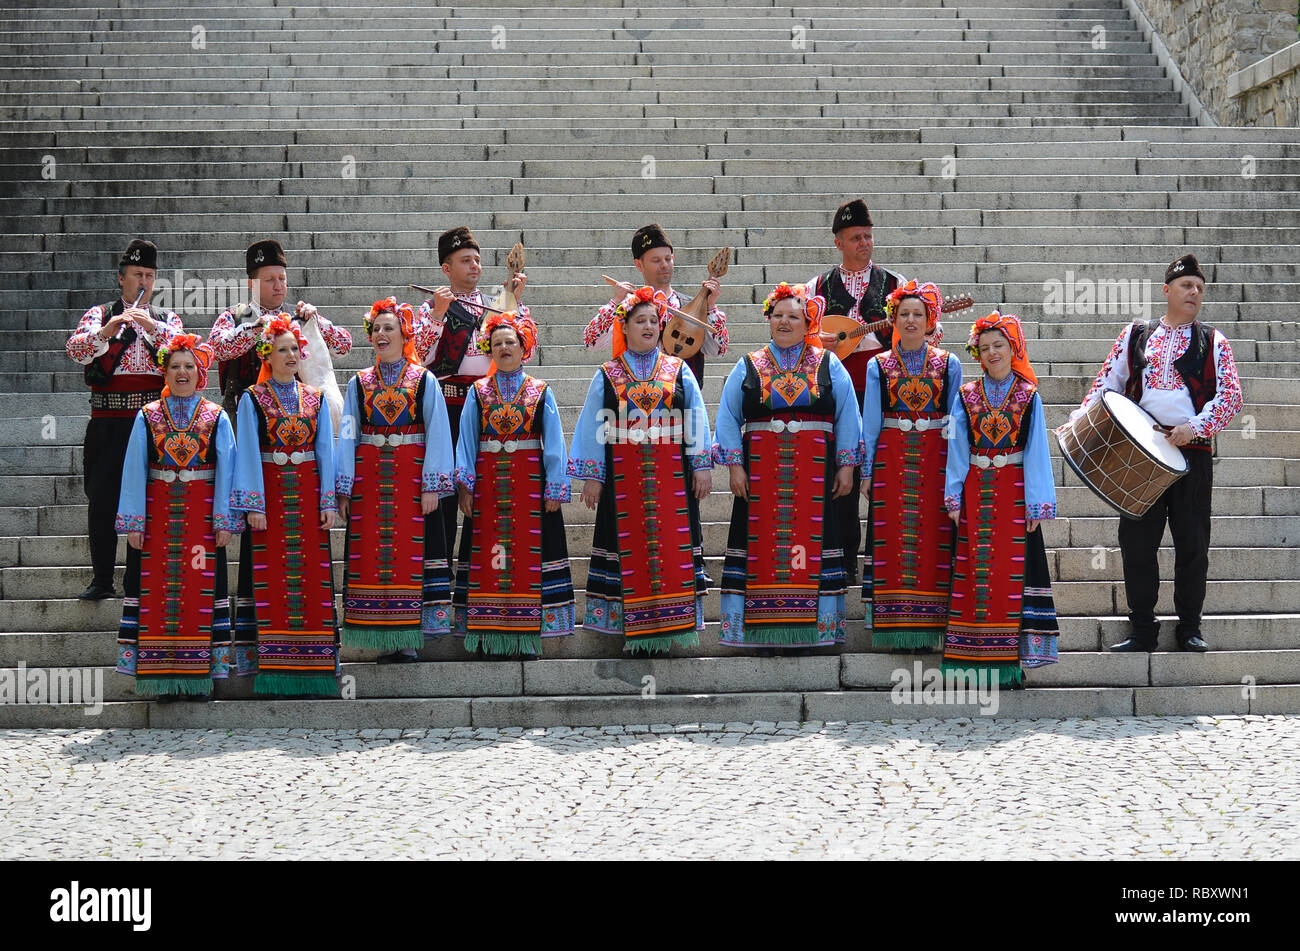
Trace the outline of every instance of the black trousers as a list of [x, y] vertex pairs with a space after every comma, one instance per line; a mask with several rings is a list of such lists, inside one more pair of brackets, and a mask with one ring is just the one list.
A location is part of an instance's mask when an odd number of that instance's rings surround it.
[[1155, 616], [1160, 581], [1157, 557], [1167, 521], [1175, 549], [1174, 604], [1178, 619], [1176, 635], [1180, 644], [1199, 633], [1206, 586], [1211, 528], [1212, 454], [1205, 450], [1184, 450], [1188, 466], [1187, 474], [1167, 490], [1141, 519], [1120, 518], [1119, 541], [1123, 563], [1125, 587], [1134, 639], [1152, 648], [1157, 644], [1159, 626]]
[[[458, 503], [459, 486], [456, 495], [439, 500], [439, 507], [438, 511], [443, 523], [449, 563], [449, 567], [455, 568], [457, 527], [460, 515]], [[458, 441], [460, 420], [463, 404], [459, 405], [448, 404], [448, 414], [453, 450]]]
[[134, 422], [134, 416], [120, 417], [92, 417], [88, 422], [83, 443], [84, 490], [87, 497], [88, 533], [94, 583], [107, 587], [112, 587], [116, 562], [117, 534], [115, 528], [125, 454]]

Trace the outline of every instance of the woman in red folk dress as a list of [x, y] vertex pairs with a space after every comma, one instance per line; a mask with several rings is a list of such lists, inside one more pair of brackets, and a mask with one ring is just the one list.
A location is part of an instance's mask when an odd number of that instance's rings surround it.
[[229, 596], [224, 548], [243, 521], [228, 512], [235, 451], [233, 429], [222, 407], [196, 394], [205, 384], [213, 353], [193, 335], [177, 335], [157, 351], [166, 382], [161, 399], [145, 405], [137, 416], [127, 449], [116, 523], [117, 532], [127, 534], [129, 548], [117, 670], [135, 679], [135, 692], [166, 702], [180, 698], [202, 700], [210, 698], [214, 680], [227, 678], [232, 664]]
[[510, 312], [489, 317], [483, 334], [493, 361], [488, 374], [470, 387], [460, 421], [455, 472], [461, 509], [467, 517], [466, 531], [462, 533], [453, 601], [455, 610], [454, 633], [465, 638], [465, 648], [491, 657], [515, 655], [532, 660], [541, 654], [542, 638], [570, 635], [574, 628], [574, 595], [561, 504], [570, 499], [566, 446], [557, 404], [549, 385], [523, 372], [522, 365], [536, 349], [537, 329], [531, 318]]
[[945, 506], [958, 529], [950, 611], [941, 669], [994, 676], [999, 686], [1022, 687], [1025, 669], [1056, 663], [1058, 627], [1040, 522], [1055, 518], [1056, 500], [1043, 408], [1018, 317], [994, 312], [974, 323], [967, 349], [981, 361], [982, 377], [964, 384], [954, 405], [946, 465]]
[[330, 407], [320, 390], [297, 381], [296, 374], [306, 353], [306, 341], [299, 324], [283, 312], [263, 326], [254, 349], [263, 364], [259, 379], [240, 399], [238, 411], [238, 442], [231, 512], [246, 514], [249, 530], [244, 534], [241, 561], [239, 605], [250, 612], [256, 631], [256, 692], [295, 696], [336, 694], [339, 653], [329, 532], [336, 518], [334, 443]]
[[864, 454], [861, 491], [868, 501], [867, 552], [862, 591], [874, 648], [911, 649], [922, 653], [941, 650], [947, 621], [953, 551], [953, 526], [944, 513], [943, 501], [948, 428], [952, 406], [962, 382], [960, 359], [926, 341], [939, 323], [943, 301], [935, 284], [910, 281], [897, 287], [886, 299], [886, 311], [894, 325], [892, 348], [873, 357], [868, 364], [862, 410]]

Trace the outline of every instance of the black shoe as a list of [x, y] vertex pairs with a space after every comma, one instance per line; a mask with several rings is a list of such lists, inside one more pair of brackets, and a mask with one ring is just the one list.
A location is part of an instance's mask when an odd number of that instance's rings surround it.
[[1151, 652], [1155, 650], [1155, 645], [1150, 645], [1132, 638], [1126, 640], [1106, 648], [1112, 652]]
[[522, 653], [518, 659], [522, 662], [535, 661], [540, 659], [540, 655], [531, 653]]
[[394, 652], [382, 655], [376, 659], [376, 663], [381, 665], [388, 664], [406, 664], [418, 662], [418, 656], [409, 655], [403, 653], [399, 650]]
[[94, 601], [117, 597], [118, 595], [112, 584], [106, 586], [96, 582], [92, 582], [77, 598], [81, 600], [85, 600]]
[[785, 650], [785, 656], [790, 657], [801, 657], [812, 656], [812, 649], [808, 647], [798, 647]]
[[755, 649], [755, 654], [760, 657], [776, 657], [776, 649], [771, 647], [763, 647]]
[[1180, 649], [1185, 651], [1194, 652], [1205, 652], [1210, 650], [1207, 642], [1198, 634], [1190, 637], [1180, 642]]
[[196, 702], [201, 703], [206, 702], [210, 702], [212, 698], [211, 694], [186, 694], [180, 698], [188, 702]]
[[155, 701], [159, 704], [170, 704], [180, 699], [180, 696], [175, 694], [159, 694], [155, 696]]

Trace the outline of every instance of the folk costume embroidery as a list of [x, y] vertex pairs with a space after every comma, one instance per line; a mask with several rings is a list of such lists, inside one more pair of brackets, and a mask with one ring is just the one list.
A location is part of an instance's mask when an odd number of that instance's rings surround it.
[[961, 362], [946, 351], [924, 345], [916, 351], [890, 350], [876, 355], [868, 366], [862, 410], [865, 459], [861, 476], [872, 484], [862, 594], [868, 613], [873, 648], [941, 648], [947, 625], [953, 551], [953, 527], [943, 508], [948, 416], [961, 384]]
[[234, 433], [221, 407], [196, 395], [186, 398], [170, 397], [147, 404], [138, 414], [129, 440], [116, 526], [119, 533], [144, 532], [143, 549], [129, 549], [124, 604], [118, 639], [118, 672], [135, 677], [135, 692], [140, 695], [211, 694], [213, 680], [227, 678], [232, 665], [248, 667], [232, 658], [230, 614], [225, 551], [215, 545], [215, 531], [238, 531], [240, 520], [231, 516], [228, 509], [234, 461]]
[[856, 464], [860, 434], [856, 400], [848, 374], [834, 353], [801, 343], [785, 350], [772, 343], [742, 358], [726, 380], [718, 416], [714, 461], [720, 465], [744, 465], [749, 482], [748, 499], [734, 499], [723, 571], [721, 643], [739, 647], [814, 647], [845, 642], [845, 557], [832, 507], [831, 490], [838, 467]]
[[692, 645], [704, 629], [703, 596], [708, 584], [703, 565], [698, 504], [691, 487], [693, 471], [711, 468], [708, 420], [694, 375], [685, 369], [684, 362], [657, 349], [644, 355], [629, 351], [602, 366], [594, 376], [575, 433], [569, 464], [569, 476], [605, 482], [597, 510], [587, 588], [584, 628], [625, 637], [630, 652], [667, 650], [673, 644]]
[[546, 500], [570, 501], [565, 442], [555, 397], [547, 384], [518, 370], [481, 379], [470, 388], [461, 420], [456, 456], [456, 481], [474, 494], [474, 514], [461, 537], [454, 597], [456, 635], [464, 637], [466, 650], [495, 654], [541, 654], [541, 638], [573, 634], [575, 618], [574, 596], [562, 511], [545, 512]]
[[247, 389], [239, 404], [239, 432], [243, 433], [237, 452], [231, 507], [234, 512], [265, 514], [268, 526], [261, 532], [246, 527], [242, 545], [236, 620], [236, 642], [244, 639], [246, 629], [254, 636], [257, 672], [255, 692], [291, 695], [336, 694], [340, 660], [329, 533], [320, 526], [320, 513], [333, 511], [336, 504], [333, 430], [329, 406], [319, 389], [294, 381], [285, 386], [272, 380]]
[[441, 516], [437, 511], [426, 517], [421, 512], [420, 492], [434, 492], [444, 499], [453, 493], [453, 452], [445, 402], [434, 376], [413, 363], [400, 361], [363, 369], [349, 382], [337, 453], [337, 492], [351, 498], [347, 537], [342, 644], [394, 651], [421, 647], [424, 640], [450, 632], [450, 572]]

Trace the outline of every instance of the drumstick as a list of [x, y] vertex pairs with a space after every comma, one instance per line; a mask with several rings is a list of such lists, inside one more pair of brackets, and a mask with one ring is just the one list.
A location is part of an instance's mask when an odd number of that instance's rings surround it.
[[[468, 308], [476, 308], [499, 314], [506, 313], [506, 312], [481, 304], [462, 302], [462, 305]], [[428, 293], [434, 293], [435, 289], [415, 284], [409, 284], [408, 287]]]
[[[690, 314], [673, 307], [665, 303], [666, 310], [697, 325], [706, 330], [711, 332], [712, 328], [706, 323], [702, 321]], [[621, 288], [622, 282], [610, 277], [606, 275], [602, 275], [603, 279], [612, 286]]]

